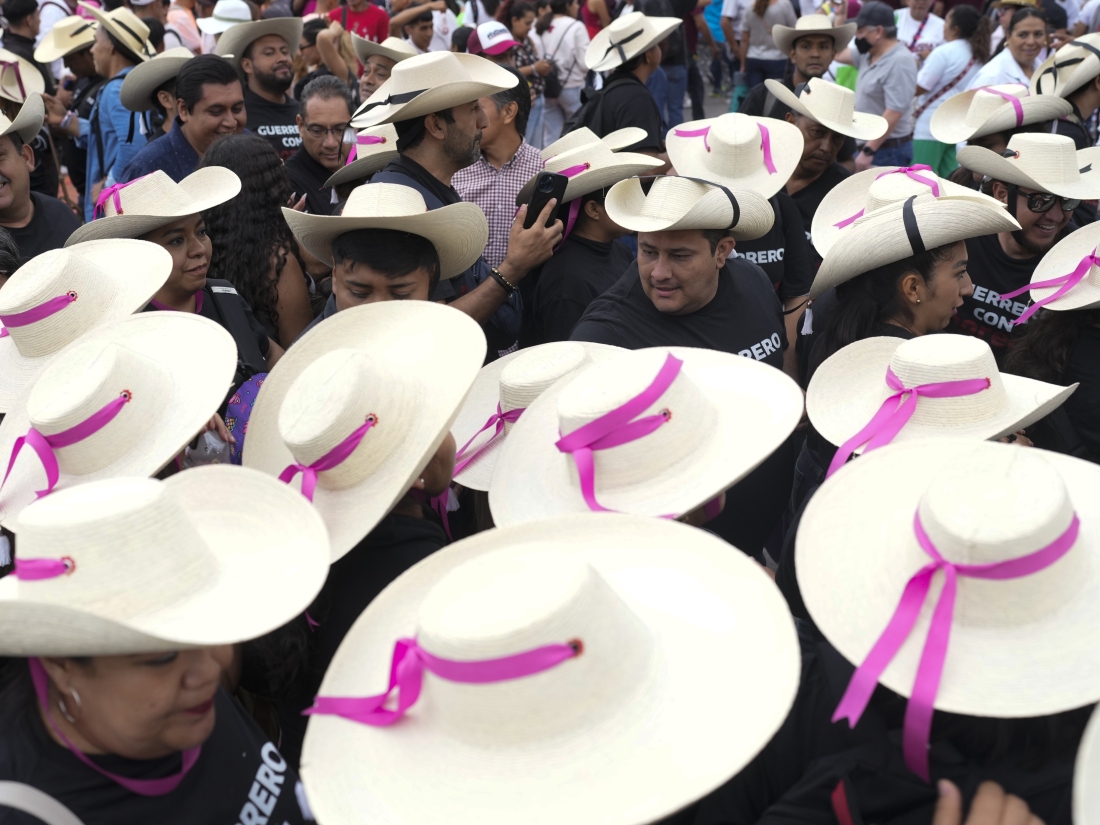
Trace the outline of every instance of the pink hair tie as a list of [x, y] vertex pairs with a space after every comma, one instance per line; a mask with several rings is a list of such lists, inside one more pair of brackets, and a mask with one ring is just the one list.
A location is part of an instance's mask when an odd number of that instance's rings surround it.
[[377, 422], [377, 417], [373, 414], [369, 414], [364, 423], [328, 452], [307, 466], [296, 462], [285, 468], [279, 476], [279, 480], [289, 484], [297, 474], [302, 473], [301, 493], [312, 503], [319, 472], [333, 469], [347, 459], [359, 445], [367, 433]]
[[74, 290], [46, 301], [40, 305], [24, 311], [7, 315], [0, 315], [0, 320], [5, 326], [0, 329], [0, 338], [9, 336], [8, 327], [19, 327], [29, 325], [56, 314], [78, 299], [78, 295]]
[[1024, 323], [1042, 307], [1064, 296], [1084, 279], [1094, 265], [1100, 267], [1100, 258], [1097, 254], [1098, 248], [1092, 253], [1083, 257], [1076, 268], [1069, 274], [1052, 279], [1030, 283], [1019, 289], [1000, 295], [1002, 299], [1014, 298], [1024, 293], [1037, 288], [1059, 287], [1055, 293], [1047, 297], [1036, 300], [1021, 316], [1014, 321], [1014, 325], [1020, 325]]

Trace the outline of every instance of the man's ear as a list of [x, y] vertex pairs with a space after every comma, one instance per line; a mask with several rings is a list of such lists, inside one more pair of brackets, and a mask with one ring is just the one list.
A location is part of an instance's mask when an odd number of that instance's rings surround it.
[[510, 101], [499, 111], [504, 124], [513, 123], [518, 113], [519, 104], [514, 101]]
[[253, 63], [251, 59], [247, 58], [242, 58], [240, 62], [241, 70], [245, 73], [246, 77], [252, 73]]
[[721, 266], [731, 256], [735, 247], [736, 243], [735, 239], [728, 235], [721, 239], [717, 245], [715, 250], [716, 262], [721, 262]]
[[1000, 201], [1002, 203], [1006, 205], [1008, 204], [1008, 191], [1006, 186], [1002, 183], [998, 181], [993, 181], [992, 191], [993, 197]]
[[182, 123], [187, 123], [190, 119], [191, 115], [187, 108], [186, 104], [182, 98], [177, 98], [176, 101], [177, 109], [177, 113]]
[[443, 140], [446, 136], [446, 132], [447, 122], [435, 112], [426, 116], [424, 120], [425, 129], [428, 135], [438, 140]]
[[296, 126], [300, 129], [304, 126], [304, 121], [300, 114], [296, 114]]
[[25, 143], [21, 147], [20, 154], [26, 164], [29, 171], [33, 172], [35, 164], [34, 157], [34, 150], [29, 144]]
[[795, 115], [791, 111], [787, 111], [784, 117], [786, 121], [794, 125], [797, 123]]
[[604, 215], [603, 207], [596, 200], [589, 200], [583, 203], [583, 211], [587, 218], [594, 221], [599, 221]]

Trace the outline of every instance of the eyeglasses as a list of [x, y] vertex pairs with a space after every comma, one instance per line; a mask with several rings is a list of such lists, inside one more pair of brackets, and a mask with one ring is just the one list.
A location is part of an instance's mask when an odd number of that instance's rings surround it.
[[354, 130], [349, 129], [350, 124], [344, 123], [331, 127], [327, 127], [315, 124], [306, 126], [306, 131], [315, 139], [323, 139], [329, 135], [333, 135], [343, 142], [353, 142], [355, 138]]
[[1041, 192], [1029, 193], [1019, 192], [1025, 196], [1028, 209], [1033, 213], [1040, 214], [1048, 212], [1057, 200], [1059, 202], [1061, 211], [1065, 213], [1071, 213], [1079, 207], [1083, 200], [1076, 198], [1068, 198]]

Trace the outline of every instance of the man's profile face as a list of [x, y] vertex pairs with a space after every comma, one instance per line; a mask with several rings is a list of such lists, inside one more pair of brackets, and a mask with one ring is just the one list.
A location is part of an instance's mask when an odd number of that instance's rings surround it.
[[203, 97], [196, 103], [193, 111], [188, 110], [183, 99], [177, 99], [179, 117], [186, 136], [197, 152], [204, 153], [213, 141], [224, 135], [242, 133], [247, 120], [242, 87], [238, 80], [227, 84], [202, 84]]
[[0, 211], [5, 211], [28, 200], [29, 196], [29, 178], [34, 165], [33, 152], [31, 145], [23, 144], [17, 149], [12, 137], [2, 137], [0, 141]]
[[447, 158], [457, 168], [464, 168], [476, 162], [480, 154], [482, 132], [490, 125], [487, 117], [478, 100], [474, 102], [453, 107], [450, 111], [454, 119], [453, 123], [443, 122], [446, 134], [441, 147]]
[[701, 229], [638, 233], [638, 267], [643, 291], [658, 310], [671, 315], [686, 315], [704, 308], [716, 295], [720, 270], [734, 247], [734, 239], [728, 236], [722, 239], [714, 251]]

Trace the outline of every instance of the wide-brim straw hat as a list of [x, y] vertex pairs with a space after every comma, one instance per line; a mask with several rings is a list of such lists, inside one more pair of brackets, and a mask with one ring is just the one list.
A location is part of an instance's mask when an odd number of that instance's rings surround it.
[[1031, 93], [1037, 95], [1067, 97], [1100, 74], [1100, 33], [1087, 33], [1066, 44], [1050, 55], [1033, 74], [1030, 83]]
[[[595, 142], [554, 156], [545, 163], [543, 171], [557, 173], [569, 172], [568, 181], [561, 203], [565, 203], [628, 178], [653, 172], [663, 166], [664, 162], [650, 155], [626, 152], [615, 152], [602, 142]], [[529, 202], [540, 173], [536, 173], [523, 187], [517, 195], [515, 202], [518, 206]]]
[[549, 343], [516, 351], [482, 367], [452, 427], [452, 432], [459, 450], [469, 442], [465, 455], [474, 456], [461, 472], [456, 473], [454, 480], [465, 487], [488, 492], [500, 449], [506, 440], [513, 424], [504, 421], [502, 431], [497, 436], [495, 427], [483, 428], [499, 408], [503, 413], [526, 408], [543, 393], [560, 382], [566, 382], [585, 366], [600, 361], [614, 353], [621, 352], [621, 348], [597, 343], [564, 341]]
[[636, 11], [615, 19], [594, 36], [585, 51], [585, 64], [589, 70], [602, 72], [614, 69], [646, 51], [663, 40], [684, 22], [681, 18], [647, 16], [642, 12]]
[[39, 134], [44, 118], [44, 106], [42, 97], [38, 94], [31, 94], [23, 104], [14, 120], [10, 120], [0, 112], [0, 136], [6, 136], [12, 134], [18, 134], [23, 143], [29, 143]]
[[418, 52], [409, 42], [397, 37], [388, 37], [379, 43], [366, 39], [352, 32], [352, 44], [356, 55], [360, 62], [365, 64], [368, 58], [373, 55], [385, 57], [398, 63], [406, 59], [417, 56]]
[[798, 38], [809, 35], [826, 35], [832, 37], [837, 54], [848, 46], [854, 36], [857, 26], [855, 21], [835, 26], [827, 15], [812, 14], [798, 18], [795, 27], [776, 25], [772, 27], [771, 35], [777, 49], [787, 56]]
[[0, 293], [0, 316], [18, 315], [41, 306], [61, 296], [75, 294], [76, 298], [59, 311], [32, 323], [7, 328], [9, 334], [0, 338], [0, 413], [8, 412], [21, 392], [64, 347], [94, 328], [114, 322], [141, 310], [164, 284], [172, 272], [172, 256], [161, 246], [140, 240], [100, 240], [61, 250], [50, 250], [31, 259], [12, 275]]
[[416, 635], [421, 645], [453, 660], [481, 659], [575, 639], [583, 643], [583, 653], [545, 672], [498, 684], [460, 685], [426, 674], [419, 702], [392, 727], [373, 727], [334, 716], [311, 716], [305, 739], [300, 773], [317, 819], [332, 825], [418, 823], [422, 825], [556, 825], [585, 822], [625, 825], [661, 820], [706, 795], [741, 770], [770, 740], [791, 708], [799, 678], [799, 654], [789, 610], [760, 566], [711, 534], [678, 524], [618, 515], [587, 513], [485, 532], [442, 550], [405, 572], [373, 601], [345, 637], [322, 682], [321, 696], [365, 696], [385, 689], [395, 639]]
[[[59, 473], [55, 491], [106, 478], [153, 476], [169, 463], [201, 431], [225, 399], [236, 368], [237, 352], [232, 336], [220, 325], [195, 313], [143, 312], [91, 330], [59, 352], [15, 401], [0, 424], [0, 457], [7, 468], [17, 441], [32, 427], [47, 438], [83, 423], [121, 395], [129, 393], [129, 400], [109, 422], [96, 432], [68, 446], [54, 448]], [[42, 462], [32, 449], [23, 448], [0, 492], [0, 522], [7, 525], [49, 485]]]
[[541, 156], [544, 163], [556, 155], [593, 143], [602, 142], [613, 151], [618, 151], [638, 143], [647, 137], [646, 131], [638, 127], [625, 127], [609, 133], [602, 138], [598, 136], [587, 127], [580, 127], [559, 138], [541, 151]]
[[409, 120], [452, 108], [515, 87], [519, 81], [515, 74], [481, 56], [448, 52], [430, 52], [402, 61], [394, 66], [388, 79], [357, 110], [352, 121], [352, 127], [361, 128]]
[[804, 86], [800, 95], [796, 95], [781, 82], [769, 79], [765, 81], [767, 89], [782, 103], [796, 113], [807, 117], [834, 132], [864, 141], [876, 139], [885, 135], [889, 128], [888, 122], [881, 116], [854, 111], [855, 95], [851, 90], [819, 78], [811, 78]]
[[1072, 139], [1061, 135], [1041, 133], [1020, 133], [1010, 138], [1006, 157], [979, 146], [966, 146], [958, 151], [958, 162], [973, 172], [987, 176], [996, 181], [1022, 186], [1069, 198], [1092, 199], [1100, 198], [1100, 147], [1092, 147], [1077, 151]]
[[[1034, 269], [1031, 280], [1032, 284], [1059, 278], [1073, 273], [1086, 257], [1094, 255], [1100, 242], [1100, 223], [1091, 223], [1075, 231], [1059, 242], [1046, 253]], [[1057, 311], [1088, 310], [1100, 307], [1100, 267], [1092, 263], [1082, 280], [1061, 297], [1042, 305], [1043, 309]], [[1033, 287], [1030, 292], [1033, 301], [1046, 299], [1058, 292], [1058, 286], [1048, 287]]]
[[116, 193], [122, 208], [119, 210], [114, 197], [108, 198], [104, 205], [104, 215], [78, 228], [67, 239], [66, 246], [103, 238], [137, 238], [163, 226], [172, 220], [199, 213], [230, 200], [240, 192], [241, 182], [234, 172], [223, 167], [205, 167], [197, 170], [176, 184], [164, 171], [158, 170], [122, 186]]
[[465, 271], [481, 256], [488, 238], [488, 226], [483, 211], [474, 203], [455, 203], [429, 211], [420, 192], [412, 187], [388, 183], [371, 183], [353, 189], [340, 216], [311, 215], [283, 207], [283, 213], [295, 238], [321, 261], [332, 262], [332, 241], [346, 232], [362, 229], [386, 229], [418, 235], [429, 240], [435, 248], [440, 260], [440, 277], [446, 279]]
[[233, 25], [220, 35], [214, 53], [226, 58], [235, 68], [239, 69], [242, 57], [250, 45], [257, 40], [268, 35], [275, 35], [281, 38], [288, 44], [292, 57], [297, 54], [303, 27], [303, 19], [296, 17], [280, 17]]
[[[486, 340], [480, 326], [467, 315], [450, 307], [424, 301], [374, 303], [342, 310], [309, 331], [291, 347], [265, 379], [251, 414], [243, 464], [276, 476], [298, 461], [287, 442], [292, 441], [304, 465], [316, 460], [343, 441], [373, 414], [376, 423], [346, 460], [331, 470], [319, 472], [312, 500], [328, 528], [332, 546], [332, 562], [340, 558], [374, 528], [412, 486], [444, 440], [484, 360]], [[301, 482], [295, 479], [290, 485], [297, 491]]]
[[684, 515], [716, 497], [752, 471], [785, 441], [802, 417], [803, 397], [798, 385], [779, 370], [735, 354], [693, 348], [659, 347], [615, 354], [586, 367], [572, 379], [543, 393], [520, 417], [498, 457], [489, 493], [490, 508], [496, 525], [505, 525], [558, 515], [588, 511], [573, 456], [556, 448], [557, 440], [635, 397], [651, 384], [670, 354], [684, 363], [670, 387], [642, 416], [668, 412], [668, 422], [643, 438], [594, 454], [595, 496], [600, 505], [611, 510], [655, 517]]
[[108, 11], [80, 0], [78, 5], [92, 15], [102, 28], [103, 27], [141, 62], [151, 58], [157, 53], [149, 40], [149, 27], [134, 12], [124, 6]]
[[0, 48], [0, 98], [22, 104], [31, 97], [45, 93], [45, 83], [42, 75], [34, 64], [11, 51]]
[[[815, 429], [830, 442], [839, 446], [857, 434], [870, 422], [886, 399], [897, 392], [886, 384], [887, 369], [891, 369], [904, 386], [988, 378], [990, 388], [973, 394], [944, 398], [920, 397], [913, 415], [892, 441], [897, 443], [939, 437], [995, 439], [1029, 426], [1059, 407], [1075, 391], [1077, 384], [1066, 387], [1000, 372], [989, 345], [976, 338], [958, 335], [927, 335], [908, 340], [892, 337], [873, 337], [852, 343], [832, 355], [818, 367], [807, 389], [806, 410]], [[862, 445], [853, 452], [863, 452]]]
[[[812, 283], [809, 295], [812, 300], [838, 285], [881, 266], [908, 258], [924, 250], [929, 250], [971, 238], [1019, 229], [1019, 224], [999, 203], [995, 206], [967, 197], [942, 196], [938, 198], [929, 193], [894, 203], [862, 216], [845, 229], [829, 249]], [[907, 211], [912, 214], [912, 226], [920, 237], [911, 239], [906, 218]]]
[[1094, 711], [1086, 728], [1077, 751], [1073, 783], [1073, 797], [1072, 820], [1076, 825], [1097, 825], [1100, 821], [1100, 712]]
[[0, 582], [0, 654], [7, 656], [88, 656], [133, 654], [230, 644], [257, 638], [293, 619], [313, 601], [328, 574], [328, 540], [320, 518], [299, 494], [261, 473], [236, 467], [211, 465], [187, 470], [162, 482], [151, 479], [112, 478], [53, 494], [27, 508], [20, 519], [16, 560], [69, 558], [72, 571], [56, 578], [22, 581], [10, 574]]
[[325, 183], [325, 187], [334, 187], [342, 184], [367, 178], [386, 166], [389, 162], [396, 159], [399, 155], [397, 148], [398, 135], [393, 124], [383, 124], [358, 132], [357, 139], [366, 138], [376, 142], [356, 144], [356, 158], [329, 177]]
[[[930, 122], [930, 128], [937, 141], [953, 144], [988, 135], [1013, 130], [1022, 126], [1049, 121], [1070, 114], [1073, 105], [1057, 96], [1030, 94], [1023, 84], [1011, 83], [973, 89], [954, 95], [943, 102], [935, 111]], [[1017, 103], [1005, 99], [1005, 95], [1015, 98]]]
[[[951, 562], [983, 565], [1028, 556], [1064, 534], [1075, 513], [1081, 522], [1075, 543], [1061, 559], [1032, 575], [1000, 580], [984, 580], [960, 574], [943, 672], [933, 701], [936, 709], [958, 714], [998, 718], [1041, 717], [1084, 706], [1100, 700], [1100, 668], [1095, 655], [1100, 638], [1100, 469], [1091, 462], [1017, 445], [941, 439], [888, 445], [844, 466], [816, 492], [804, 511], [796, 541], [797, 575], [802, 596], [812, 618], [826, 638], [848, 661], [860, 664], [889, 624], [910, 577], [931, 561], [915, 537], [914, 523], [918, 508], [922, 526], [939, 553]], [[899, 695], [910, 697], [932, 614], [932, 603], [939, 586], [933, 581], [931, 597], [918, 613], [913, 629], [878, 681]]]
[[805, 139], [798, 127], [784, 120], [754, 117], [738, 113], [728, 113], [715, 118], [684, 123], [671, 129], [666, 138], [666, 147], [670, 162], [678, 175], [706, 180], [732, 188], [749, 189], [769, 198], [782, 189], [801, 160]]
[[77, 15], [72, 15], [59, 20], [42, 38], [34, 52], [34, 60], [44, 65], [73, 53], [90, 47], [94, 42], [98, 21], [86, 19]]
[[215, 35], [224, 33], [236, 25], [253, 22], [250, 6], [243, 0], [219, 0], [214, 6], [212, 14], [208, 17], [198, 19], [196, 23], [199, 29], [205, 34]]
[[[633, 178], [616, 183], [606, 194], [605, 207], [613, 222], [634, 232], [654, 232], [687, 229], [716, 229], [729, 228], [729, 234], [737, 240], [753, 240], [764, 236], [772, 227], [775, 216], [773, 208], [766, 198], [754, 191], [742, 189], [728, 189], [684, 177], [660, 176], [653, 179], [647, 195], [641, 179]], [[736, 208], [730, 198], [736, 200]]]
[[120, 100], [124, 107], [134, 112], [144, 112], [155, 108], [154, 92], [160, 85], [177, 76], [184, 64], [195, 56], [190, 50], [184, 47], [177, 47], [166, 51], [143, 63], [137, 65], [125, 76], [120, 92]]

